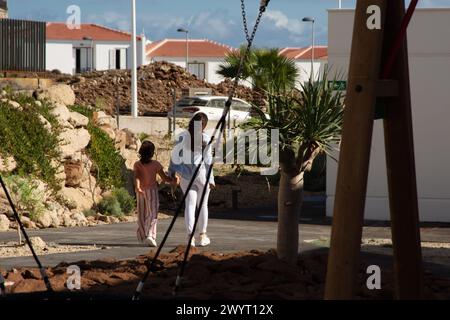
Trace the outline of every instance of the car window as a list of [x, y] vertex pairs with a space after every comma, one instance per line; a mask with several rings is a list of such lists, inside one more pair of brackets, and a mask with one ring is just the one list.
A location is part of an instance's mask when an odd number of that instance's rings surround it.
[[249, 111], [249, 110], [251, 106], [248, 104], [238, 100], [233, 100], [232, 103], [232, 110], [241, 111]]
[[205, 105], [209, 102], [206, 100], [201, 99], [199, 98], [193, 97], [189, 97], [187, 98], [183, 98], [178, 101], [176, 105], [176, 107], [183, 108], [181, 107], [200, 106], [207, 106]]
[[223, 109], [225, 106], [225, 100], [223, 99], [211, 99], [207, 105], [207, 107], [216, 108], [218, 108]]

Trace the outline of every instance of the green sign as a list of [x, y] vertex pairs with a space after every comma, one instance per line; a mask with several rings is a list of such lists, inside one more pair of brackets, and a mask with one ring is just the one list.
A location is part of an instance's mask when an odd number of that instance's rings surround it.
[[329, 81], [328, 84], [333, 90], [338, 91], [346, 91], [347, 89], [347, 82], [345, 81]]

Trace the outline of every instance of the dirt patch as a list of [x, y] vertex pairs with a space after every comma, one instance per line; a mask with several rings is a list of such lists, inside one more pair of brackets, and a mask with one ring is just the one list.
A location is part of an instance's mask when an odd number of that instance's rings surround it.
[[[218, 252], [201, 251], [194, 247], [185, 275], [182, 288], [178, 294], [179, 298], [204, 299], [322, 299], [327, 261], [327, 250], [310, 251], [299, 257], [297, 265], [291, 266], [279, 261], [273, 252], [251, 251], [222, 254]], [[125, 297], [131, 296], [146, 269], [145, 260], [155, 254], [153, 250], [146, 256], [141, 256], [133, 260], [121, 261], [111, 260], [81, 261], [76, 263], [82, 271], [81, 284], [82, 288], [81, 292], [87, 294], [116, 294]], [[160, 256], [161, 269], [150, 276], [143, 292], [143, 298], [171, 299], [175, 280], [185, 247], [178, 247], [170, 253], [165, 253]], [[44, 283], [38, 278], [36, 269], [18, 269], [3, 273], [9, 284], [8, 289], [10, 293], [27, 293], [45, 290]], [[382, 290], [370, 291], [366, 289], [366, 275], [363, 263], [358, 278], [357, 299], [393, 299], [392, 270], [383, 269]], [[426, 299], [450, 299], [450, 279], [426, 273]], [[68, 292], [65, 286], [67, 264], [62, 263], [54, 268], [48, 269], [52, 285], [58, 292]]]

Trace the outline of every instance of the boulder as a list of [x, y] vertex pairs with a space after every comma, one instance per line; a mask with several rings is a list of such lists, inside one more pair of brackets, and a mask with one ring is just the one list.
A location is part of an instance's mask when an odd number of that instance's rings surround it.
[[83, 172], [83, 164], [81, 161], [77, 160], [69, 160], [64, 163], [64, 169], [66, 177], [65, 184], [66, 187], [79, 187], [82, 180]]
[[77, 226], [77, 225], [76, 221], [71, 218], [71, 214], [69, 213], [64, 213], [62, 217], [62, 225], [65, 227], [73, 227]]
[[116, 131], [109, 125], [103, 125], [98, 127], [109, 136], [112, 140], [116, 140]]
[[10, 226], [10, 222], [7, 216], [3, 214], [0, 214], [0, 232], [8, 230]]
[[89, 225], [89, 223], [87, 219], [84, 215], [85, 214], [78, 212], [74, 212], [76, 213], [72, 213], [71, 218], [77, 225], [78, 226], [85, 226]]
[[5, 158], [4, 159], [1, 155], [0, 158], [0, 172], [10, 172], [16, 169], [17, 168], [17, 164], [14, 158], [10, 156]]
[[71, 112], [68, 120], [71, 125], [75, 128], [85, 127], [87, 126], [89, 122], [89, 118], [79, 113], [75, 112]]
[[40, 228], [49, 228], [52, 224], [52, 219], [50, 211], [46, 210], [45, 211], [41, 213], [37, 219], [37, 226]]
[[50, 123], [46, 118], [41, 115], [39, 115], [39, 119], [42, 124], [43, 124], [45, 129], [47, 129], [47, 131], [51, 131], [52, 127]]
[[16, 102], [17, 101], [8, 100], [8, 104], [12, 107], [18, 110], [23, 110], [22, 105], [21, 107], [20, 103]]
[[93, 118], [92, 116], [93, 121], [96, 125], [100, 127], [105, 126], [111, 127], [114, 130], [118, 129], [117, 128], [117, 121], [112, 117], [108, 115], [104, 112], [103, 111], [93, 112]]
[[75, 94], [71, 87], [65, 84], [58, 84], [54, 85], [39, 93], [37, 97], [40, 101], [46, 99], [54, 103], [60, 103], [69, 106], [74, 105], [76, 100]]
[[47, 244], [42, 238], [38, 237], [32, 237], [31, 236], [30, 241], [32, 245], [35, 250], [42, 250], [47, 248]]
[[124, 149], [119, 151], [121, 155], [125, 160], [125, 165], [128, 170], [133, 170], [135, 162], [139, 161], [140, 160], [138, 152], [134, 150], [128, 149]]
[[67, 209], [57, 202], [49, 202], [47, 211], [48, 211], [51, 219], [51, 223], [49, 227], [56, 228], [62, 224], [62, 217], [67, 210]]
[[36, 228], [36, 225], [33, 221], [32, 222], [30, 218], [23, 216], [22, 215], [20, 219], [25, 228], [33, 229]]
[[83, 128], [78, 128], [80, 129], [66, 130], [60, 134], [61, 144], [60, 146], [61, 148], [62, 157], [67, 159], [73, 157], [76, 153], [81, 151], [87, 147], [89, 143], [91, 138], [88, 131]]
[[138, 153], [134, 150], [127, 149], [123, 149], [119, 151], [121, 155], [125, 160], [125, 165], [121, 168], [122, 174], [125, 179], [125, 188], [130, 194], [134, 196], [135, 195], [134, 180], [134, 172], [133, 170], [135, 162], [139, 161], [139, 157]]
[[74, 209], [81, 211], [89, 209], [93, 206], [92, 196], [90, 195], [88, 191], [80, 189], [71, 188], [65, 187], [60, 192], [61, 196], [68, 202], [69, 202], [73, 205]]
[[71, 118], [71, 112], [64, 104], [58, 103], [56, 103], [54, 108], [50, 111], [52, 115], [54, 115], [57, 119], [60, 125], [64, 128], [73, 128], [73, 127], [69, 121]]

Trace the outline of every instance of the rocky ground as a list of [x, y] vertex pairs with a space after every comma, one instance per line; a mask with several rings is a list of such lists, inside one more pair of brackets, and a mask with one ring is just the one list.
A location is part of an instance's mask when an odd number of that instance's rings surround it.
[[[96, 167], [85, 151], [91, 140], [91, 136], [87, 128], [89, 121], [87, 117], [70, 109], [75, 103], [76, 97], [70, 86], [63, 84], [57, 84], [45, 90], [40, 90], [33, 93], [36, 98], [35, 104], [45, 100], [52, 103], [54, 107], [50, 112], [55, 116], [61, 128], [59, 140], [60, 159], [52, 164], [58, 171], [56, 178], [61, 182], [61, 189], [57, 195], [52, 194], [48, 185], [38, 179], [33, 178], [34, 192], [45, 206], [45, 211], [33, 220], [24, 214], [21, 219], [26, 228], [36, 228], [90, 226], [100, 223], [117, 223], [123, 221], [129, 221], [129, 217], [104, 216], [97, 214], [87, 217], [82, 213], [86, 210], [91, 209], [95, 203], [99, 203], [102, 198], [108, 191], [99, 187], [96, 178]], [[125, 161], [123, 171], [129, 191], [133, 194], [133, 175], [132, 171], [134, 163], [139, 160], [138, 151], [141, 142], [138, 137], [127, 130], [119, 130], [114, 119], [101, 110], [93, 114], [93, 123], [110, 137], [114, 142], [117, 150]], [[0, 231], [17, 228], [12, 212], [3, 189], [0, 189]], [[13, 156], [0, 157], [0, 173], [14, 172], [17, 165]], [[24, 108], [6, 92], [2, 91], [0, 95], [1, 101], [15, 108]], [[52, 126], [45, 118], [41, 117], [42, 125], [48, 130], [53, 130]], [[20, 211], [20, 204], [13, 193], [13, 200]]]
[[[105, 247], [89, 246], [60, 245], [53, 243], [47, 243], [39, 237], [31, 237], [30, 240], [35, 251], [37, 255], [41, 256], [42, 255], [52, 254], [73, 252], [88, 251], [92, 251], [96, 250], [105, 249]], [[32, 254], [27, 244], [23, 241], [20, 243], [16, 241], [12, 241], [14, 242], [0, 243], [0, 257], [4, 258], [15, 257], [31, 256]]]
[[[327, 249], [311, 251], [300, 256], [296, 266], [290, 266], [278, 260], [273, 252], [251, 251], [222, 254], [223, 253], [203, 251], [194, 247], [187, 267], [183, 285], [178, 295], [180, 298], [203, 299], [322, 299], [327, 261]], [[141, 256], [134, 260], [122, 261], [109, 260], [81, 261], [77, 264], [82, 271], [82, 294], [116, 295], [125, 299], [130, 298], [146, 269], [146, 259], [154, 254], [153, 250], [146, 256]], [[160, 270], [149, 278], [143, 293], [144, 298], [172, 299], [174, 281], [178, 273], [185, 247], [177, 247], [172, 252], [160, 254]], [[44, 285], [36, 269], [18, 269], [3, 273], [8, 284], [8, 292], [13, 293], [25, 293], [45, 291]], [[393, 299], [393, 284], [392, 271], [383, 267], [382, 289], [370, 291], [365, 286], [367, 275], [362, 263], [358, 279], [357, 299]], [[425, 294], [427, 299], [450, 299], [450, 279], [426, 272], [426, 287]], [[47, 269], [52, 284], [58, 292], [67, 292], [65, 283], [67, 278], [66, 272], [67, 264], [62, 263], [54, 268]]]

